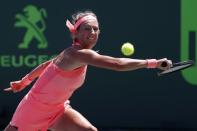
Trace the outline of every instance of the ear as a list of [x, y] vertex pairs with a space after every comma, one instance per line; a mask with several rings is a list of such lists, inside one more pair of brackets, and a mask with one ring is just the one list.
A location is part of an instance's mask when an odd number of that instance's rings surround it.
[[71, 33], [71, 35], [72, 39], [76, 39], [77, 37], [77, 32], [73, 32], [75, 33]]
[[74, 39], [75, 39], [75, 34], [73, 33], [71, 33], [71, 38]]

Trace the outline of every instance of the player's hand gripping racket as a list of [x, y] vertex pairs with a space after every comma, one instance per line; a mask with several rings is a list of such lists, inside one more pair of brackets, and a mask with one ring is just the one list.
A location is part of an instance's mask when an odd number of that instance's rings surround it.
[[[167, 74], [174, 73], [174, 72], [182, 70], [190, 67], [194, 65], [194, 61], [190, 60], [186, 61], [184, 61], [176, 63], [173, 63], [173, 66], [171, 68], [164, 71], [158, 73], [158, 76], [166, 75]], [[161, 66], [166, 67], [167, 65], [166, 61], [165, 63], [164, 61]]]

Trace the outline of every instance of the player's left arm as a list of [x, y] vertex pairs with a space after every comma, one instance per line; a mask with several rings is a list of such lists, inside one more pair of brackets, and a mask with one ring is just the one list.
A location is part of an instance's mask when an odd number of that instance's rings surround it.
[[[166, 62], [170, 65], [169, 60], [165, 58], [163, 59], [155, 60], [157, 59], [140, 59], [122, 58], [118, 58], [105, 55], [101, 55], [94, 51], [89, 49], [82, 49], [84, 50], [80, 50], [76, 53], [74, 54], [76, 55], [75, 58], [82, 62], [86, 64], [92, 65], [98, 67], [114, 70], [119, 71], [129, 71], [144, 68], [157, 68], [161, 69], [160, 64], [165, 61]], [[167, 67], [164, 68], [168, 68], [168, 65]]]
[[75, 54], [75, 58], [77, 59], [83, 63], [91, 65], [102, 68], [114, 70], [119, 71], [129, 71], [147, 67], [147, 60], [134, 59], [126, 58], [118, 58], [105, 55], [101, 55], [94, 51], [89, 49], [84, 49], [82, 50], [81, 50], [76, 53]]

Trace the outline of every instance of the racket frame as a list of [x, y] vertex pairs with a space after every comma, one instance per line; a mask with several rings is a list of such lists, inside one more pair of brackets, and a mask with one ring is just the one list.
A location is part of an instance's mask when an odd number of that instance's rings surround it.
[[[194, 61], [192, 60], [187, 60], [189, 61], [184, 61], [171, 64], [173, 65], [170, 69], [162, 71], [163, 72], [158, 72], [157, 75], [160, 76], [165, 75], [179, 71], [190, 67], [194, 65]], [[181, 68], [178, 68], [179, 67]]]

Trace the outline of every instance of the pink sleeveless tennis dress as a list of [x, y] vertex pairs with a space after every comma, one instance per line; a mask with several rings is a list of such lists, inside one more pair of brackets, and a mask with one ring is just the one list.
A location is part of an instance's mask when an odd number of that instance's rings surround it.
[[46, 131], [49, 126], [53, 124], [56, 119], [63, 114], [65, 109], [70, 107], [68, 98], [69, 99], [73, 92], [82, 85], [85, 79], [86, 72], [87, 66], [83, 66], [74, 70], [69, 71], [65, 71], [61, 69], [56, 65], [52, 62], [51, 62], [41, 75], [27, 95], [25, 96], [18, 106], [16, 110], [10, 123], [13, 127], [14, 126], [18, 127], [18, 131]]

